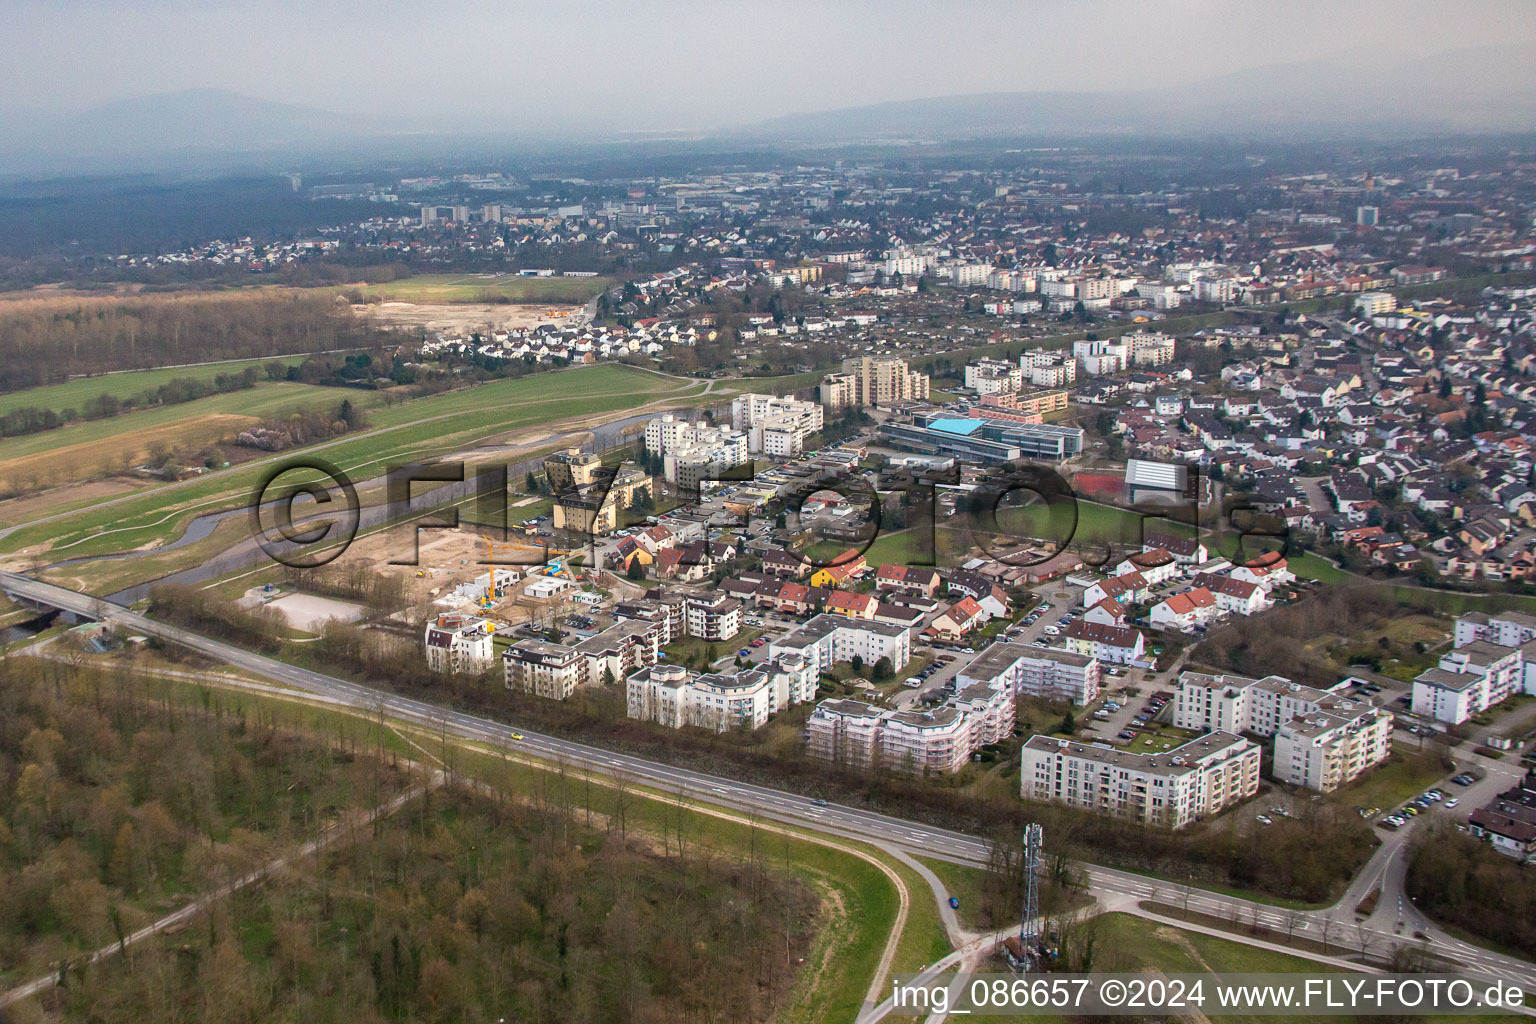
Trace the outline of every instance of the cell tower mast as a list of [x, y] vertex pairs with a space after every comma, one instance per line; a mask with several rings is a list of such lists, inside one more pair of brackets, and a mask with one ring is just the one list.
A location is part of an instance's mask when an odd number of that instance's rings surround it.
[[1025, 852], [1024, 856], [1025, 892], [1019, 940], [1021, 954], [1025, 961], [1024, 970], [1028, 971], [1037, 961], [1040, 942], [1038, 881], [1041, 851], [1043, 843], [1043, 827], [1038, 824], [1031, 824], [1026, 827], [1023, 838]]

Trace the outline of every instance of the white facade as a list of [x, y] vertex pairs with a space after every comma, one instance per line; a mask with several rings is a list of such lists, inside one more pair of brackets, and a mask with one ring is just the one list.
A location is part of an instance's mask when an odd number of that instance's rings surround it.
[[1524, 666], [1521, 651], [1479, 639], [1452, 650], [1441, 658], [1439, 665], [1420, 674], [1414, 681], [1411, 707], [1415, 714], [1458, 725], [1500, 702], [1521, 688], [1524, 678]]
[[672, 729], [690, 725], [721, 732], [733, 729], [757, 729], [778, 711], [815, 697], [816, 678], [799, 659], [790, 658], [735, 672], [694, 675], [680, 665], [655, 664], [632, 675], [626, 681], [627, 717], [657, 722]]
[[984, 684], [1013, 696], [1026, 696], [1054, 700], [1065, 700], [1082, 706], [1097, 698], [1100, 688], [1101, 668], [1098, 659], [1067, 651], [1051, 650], [1018, 643], [995, 643], [957, 674], [957, 690], [976, 684]]
[[425, 634], [425, 655], [428, 668], [434, 671], [477, 675], [490, 669], [494, 663], [493, 643], [490, 626], [482, 620], [443, 615], [427, 624]]
[[1249, 733], [1276, 739], [1271, 773], [1280, 781], [1326, 793], [1351, 780], [1389, 756], [1393, 716], [1368, 702], [1305, 686], [1279, 676], [1268, 676], [1257, 680], [1241, 676], [1183, 672], [1175, 701], [1173, 723], [1179, 728], [1230, 733]]
[[839, 662], [851, 662], [856, 655], [865, 665], [873, 665], [882, 657], [890, 659], [892, 670], [898, 673], [911, 658], [910, 631], [904, 626], [872, 620], [862, 620], [834, 614], [819, 614], [789, 634], [771, 642], [769, 649], [770, 657], [777, 658], [785, 654], [800, 655], [817, 676]]
[[1220, 811], [1258, 792], [1261, 748], [1240, 736], [1212, 732], [1162, 754], [1134, 754], [1103, 744], [1086, 744], [1039, 735], [1029, 738], [1021, 751], [1021, 795], [1024, 799], [1057, 802], [1123, 818], [1151, 826], [1176, 829]]
[[735, 429], [745, 433], [749, 452], [788, 458], [803, 454], [805, 440], [823, 427], [823, 410], [820, 404], [761, 394], [743, 394], [732, 402], [732, 422]]

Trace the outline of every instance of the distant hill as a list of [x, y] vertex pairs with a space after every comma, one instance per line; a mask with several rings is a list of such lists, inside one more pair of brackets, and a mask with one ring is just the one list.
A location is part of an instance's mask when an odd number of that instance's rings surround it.
[[[1109, 92], [1070, 89], [937, 97], [788, 115], [761, 122], [678, 136], [698, 149], [939, 141], [1035, 135], [1070, 139], [1110, 134], [1181, 137], [1393, 137], [1471, 133], [1536, 131], [1536, 47], [1515, 45], [1448, 52], [1420, 60], [1384, 65], [1369, 58], [1274, 65], [1161, 89]], [[298, 157], [440, 156], [451, 149], [463, 155], [535, 149], [568, 140], [603, 147], [650, 144], [645, 138], [600, 133], [590, 127], [515, 125], [486, 131], [487, 111], [467, 110], [453, 123], [415, 123], [402, 118], [362, 117], [311, 107], [265, 101], [222, 89], [195, 89], [119, 101], [63, 117], [33, 112], [0, 114], [0, 173], [27, 174], [111, 170], [274, 169]]]
[[911, 139], [947, 140], [1002, 135], [1084, 136], [1112, 133], [1190, 135], [1273, 135], [1290, 133], [1398, 135], [1536, 130], [1536, 51], [1525, 45], [1449, 52], [1426, 59], [1381, 67], [1325, 61], [1268, 66], [1164, 89], [1120, 92], [1050, 91], [975, 94], [885, 103], [779, 117], [724, 133], [735, 138], [825, 143]]
[[308, 107], [261, 100], [222, 89], [197, 89], [132, 98], [103, 105], [60, 119], [44, 120], [35, 116], [14, 128], [3, 157], [7, 170], [24, 169], [30, 165], [153, 166], [213, 161], [224, 164], [345, 147], [366, 140], [383, 138], [402, 129], [399, 124]]

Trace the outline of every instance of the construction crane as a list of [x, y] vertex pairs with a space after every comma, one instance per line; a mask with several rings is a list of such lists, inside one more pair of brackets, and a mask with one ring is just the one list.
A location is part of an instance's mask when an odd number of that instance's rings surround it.
[[1023, 970], [1028, 971], [1038, 962], [1040, 948], [1038, 880], [1041, 850], [1043, 845], [1043, 829], [1041, 825], [1032, 823], [1026, 827], [1023, 838], [1025, 851], [1024, 858], [1025, 891], [1019, 939], [1020, 953], [1023, 960]]

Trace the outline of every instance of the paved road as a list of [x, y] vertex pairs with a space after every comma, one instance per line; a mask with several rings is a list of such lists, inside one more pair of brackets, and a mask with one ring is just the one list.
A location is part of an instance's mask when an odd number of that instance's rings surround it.
[[[636, 782], [665, 791], [686, 790], [692, 799], [795, 825], [800, 828], [974, 866], [985, 865], [989, 844], [977, 837], [843, 805], [818, 806], [802, 796], [698, 772], [550, 736], [517, 731], [504, 723], [444, 708], [263, 657], [89, 596], [11, 573], [0, 573], [0, 592], [93, 618], [106, 618], [127, 629], [181, 644], [216, 660], [337, 703], [373, 712], [382, 708], [393, 717], [472, 740], [587, 766], [600, 775], [624, 775]], [[1333, 911], [1297, 912], [1095, 865], [1082, 866], [1095, 893], [1172, 904], [1231, 921], [1256, 922], [1284, 933], [1291, 931], [1336, 943], [1360, 943], [1359, 933], [1345, 939]], [[1436, 929], [1425, 928], [1428, 948], [1479, 973], [1536, 988], [1536, 965], [1468, 945]], [[1403, 941], [1401, 935], [1367, 928], [1367, 942], [1374, 951], [1386, 950]]]

